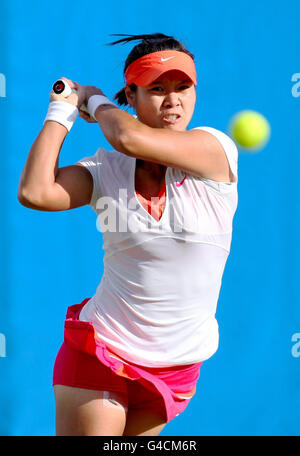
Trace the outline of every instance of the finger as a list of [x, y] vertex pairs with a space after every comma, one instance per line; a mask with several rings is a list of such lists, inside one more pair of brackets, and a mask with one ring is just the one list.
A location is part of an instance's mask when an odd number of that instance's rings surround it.
[[74, 89], [75, 87], [73, 81], [65, 77], [61, 77], [60, 79], [64, 80], [70, 85], [71, 89]]
[[79, 113], [80, 117], [81, 117], [86, 120], [90, 119], [90, 116], [82, 111], [79, 111]]
[[74, 86], [77, 90], [78, 89], [81, 87], [82, 87], [78, 82], [74, 81], [73, 82]]
[[96, 123], [96, 121], [88, 114], [84, 112], [84, 113], [81, 111], [79, 111], [79, 116], [89, 123]]
[[79, 107], [79, 111], [82, 115], [89, 116], [89, 114], [85, 111], [80, 108]]

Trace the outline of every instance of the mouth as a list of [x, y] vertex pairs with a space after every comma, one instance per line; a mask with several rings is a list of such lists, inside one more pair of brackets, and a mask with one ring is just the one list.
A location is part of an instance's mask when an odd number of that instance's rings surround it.
[[163, 122], [167, 124], [176, 124], [179, 120], [180, 122], [181, 116], [178, 114], [175, 113], [171, 114], [165, 114], [162, 118]]

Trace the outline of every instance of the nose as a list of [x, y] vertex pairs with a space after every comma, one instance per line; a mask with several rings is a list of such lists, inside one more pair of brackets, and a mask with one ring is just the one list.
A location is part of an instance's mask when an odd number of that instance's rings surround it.
[[169, 92], [165, 97], [164, 99], [163, 106], [167, 108], [169, 108], [177, 106], [180, 104], [180, 101], [177, 93], [175, 92]]

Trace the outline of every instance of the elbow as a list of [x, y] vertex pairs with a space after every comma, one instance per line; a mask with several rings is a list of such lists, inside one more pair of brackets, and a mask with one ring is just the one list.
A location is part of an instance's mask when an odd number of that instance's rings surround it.
[[19, 187], [17, 195], [17, 198], [21, 205], [28, 208], [35, 209], [42, 209], [43, 207], [42, 198], [42, 194], [34, 194], [30, 193], [25, 189], [21, 189], [23, 188]]
[[25, 206], [26, 205], [27, 197], [26, 198], [24, 190], [20, 187], [18, 189], [17, 198], [21, 205]]
[[27, 195], [25, 191], [19, 189], [17, 194], [17, 198], [20, 204], [25, 207], [32, 208], [33, 208], [33, 203], [31, 200], [31, 199], [28, 194]]

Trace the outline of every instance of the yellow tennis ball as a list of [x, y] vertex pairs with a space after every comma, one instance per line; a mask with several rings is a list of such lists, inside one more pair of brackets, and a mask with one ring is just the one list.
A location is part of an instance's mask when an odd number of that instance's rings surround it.
[[245, 110], [236, 114], [232, 119], [229, 127], [230, 133], [233, 139], [242, 147], [246, 149], [255, 150], [260, 149], [265, 146], [269, 139], [270, 135], [270, 127], [269, 123], [265, 117], [261, 114], [255, 111], [249, 110]]

